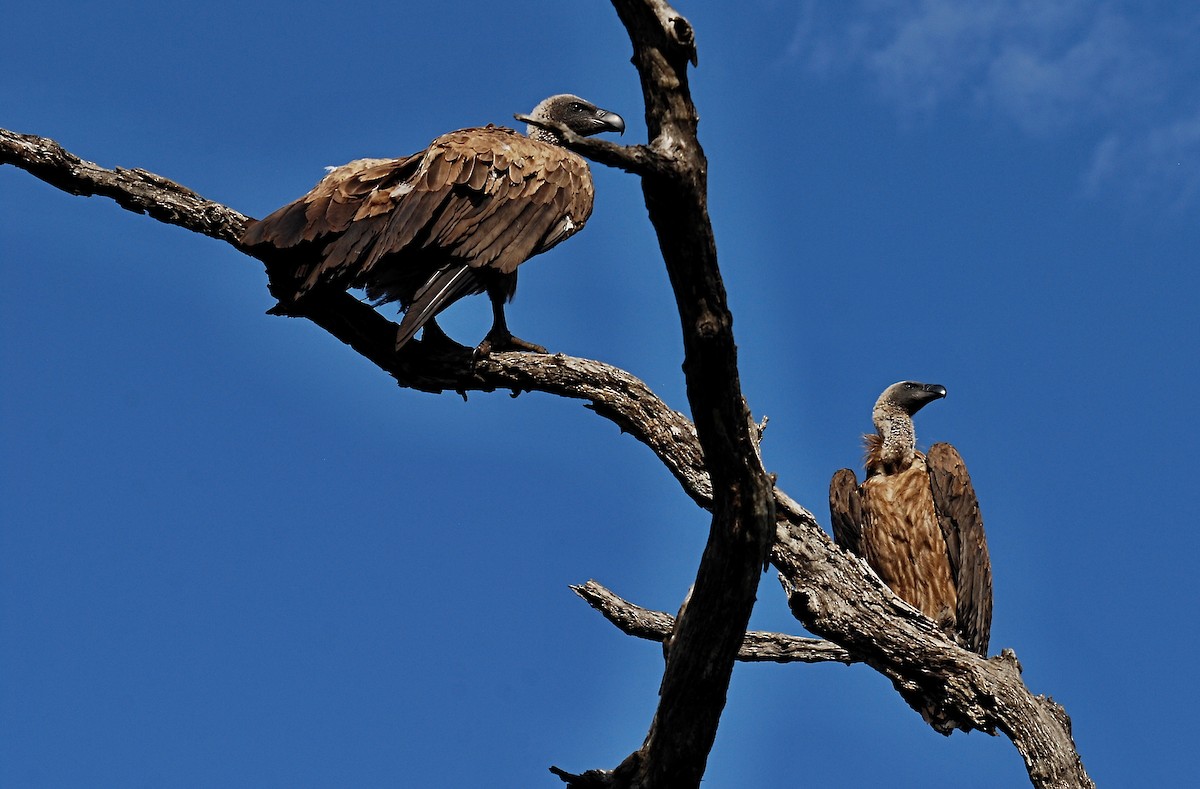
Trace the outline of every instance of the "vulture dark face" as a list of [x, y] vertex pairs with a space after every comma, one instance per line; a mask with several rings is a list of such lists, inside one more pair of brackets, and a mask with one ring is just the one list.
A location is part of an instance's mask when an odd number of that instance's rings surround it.
[[910, 381], [904, 381], [891, 385], [881, 396], [880, 401], [889, 401], [903, 409], [909, 416], [913, 415], [928, 403], [945, 397], [947, 392], [943, 386], [936, 384], [927, 384]]
[[[545, 99], [531, 111], [530, 117], [536, 120], [558, 123], [563, 125], [582, 136], [589, 136], [608, 131], [623, 133], [625, 129], [624, 119], [617, 114], [600, 108], [580, 97], [568, 94], [561, 94]], [[550, 142], [559, 142], [558, 137], [552, 131], [531, 126], [528, 132], [528, 136]]]

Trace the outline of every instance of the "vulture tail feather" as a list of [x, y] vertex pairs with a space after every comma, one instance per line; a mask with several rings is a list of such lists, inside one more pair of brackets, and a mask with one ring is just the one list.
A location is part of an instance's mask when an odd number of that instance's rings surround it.
[[414, 294], [412, 302], [406, 311], [397, 334], [396, 347], [397, 351], [412, 338], [422, 326], [453, 302], [466, 295], [477, 293], [483, 290], [472, 268], [465, 264], [455, 263], [442, 268]]

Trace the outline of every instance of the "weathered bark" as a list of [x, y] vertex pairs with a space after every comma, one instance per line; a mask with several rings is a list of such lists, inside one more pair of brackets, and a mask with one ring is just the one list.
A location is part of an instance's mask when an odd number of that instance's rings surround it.
[[[612, 0], [634, 43], [634, 62], [642, 78], [650, 145], [625, 148], [597, 140], [567, 141], [583, 154], [642, 175], [644, 193], [680, 310], [689, 403], [695, 423], [664, 405], [639, 379], [603, 363], [558, 355], [503, 353], [473, 363], [468, 354], [432, 353], [418, 342], [394, 351], [395, 324], [347, 293], [326, 293], [304, 301], [302, 313], [408, 387], [431, 391], [540, 391], [581, 400], [653, 450], [696, 503], [715, 514], [694, 589], [679, 620], [637, 612], [614, 598], [599, 604], [613, 617], [627, 616], [627, 632], [670, 642], [660, 704], [644, 746], [614, 771], [594, 770], [577, 777], [555, 769], [572, 786], [698, 786], [714, 738], [734, 659], [778, 660], [792, 648], [814, 660], [864, 661], [890, 678], [913, 707], [933, 707], [957, 728], [1005, 732], [1024, 757], [1033, 785], [1041, 787], [1092, 787], [1072, 742], [1069, 718], [1056, 703], [1027, 691], [1011, 652], [986, 661], [946, 640], [933, 623], [892, 594], [863, 563], [835, 547], [809, 512], [771, 485], [757, 454], [758, 435], [739, 389], [736, 350], [706, 207], [706, 162], [696, 137], [696, 113], [687, 90], [687, 63], [696, 60], [691, 26], [660, 0]], [[0, 163], [13, 164], [72, 194], [109, 196], [127, 209], [231, 243], [236, 249], [246, 216], [143, 170], [108, 170], [73, 156], [52, 140], [0, 130]], [[752, 658], [745, 629], [768, 548], [798, 620], [831, 643], [782, 636]], [[597, 604], [604, 595], [591, 589], [589, 600]]]
[[75, 156], [50, 139], [0, 129], [0, 164], [11, 164], [27, 171], [47, 183], [73, 195], [109, 197], [128, 210], [149, 215], [162, 222], [175, 225], [236, 245], [247, 217], [232, 209], [205, 199], [183, 186], [144, 170], [120, 168], [109, 170]]
[[755, 427], [741, 391], [732, 323], [718, 266], [715, 241], [707, 210], [707, 160], [696, 136], [698, 117], [688, 89], [688, 64], [696, 61], [692, 26], [663, 0], [613, 0], [613, 5], [629, 33], [644, 95], [649, 146], [665, 163], [664, 171], [642, 174], [642, 186], [650, 221], [654, 226], [680, 314], [687, 395], [712, 492], [713, 521], [691, 593], [676, 622], [660, 690], [660, 702], [643, 746], [618, 769], [619, 783], [639, 787], [699, 787], [724, 707], [733, 666], [743, 639], [774, 530], [772, 483], [758, 456]]
[[1034, 787], [1093, 787], [1075, 747], [1067, 712], [1050, 698], [1031, 694], [1020, 677], [1020, 666], [1012, 650], [1004, 650], [1000, 656], [985, 659], [949, 640], [934, 622], [895, 595], [857, 558], [835, 546], [804, 509], [778, 491], [777, 502], [782, 520], [771, 557], [788, 597], [791, 610], [811, 632], [827, 637], [885, 675], [914, 709], [932, 708], [939, 732], [976, 729], [994, 734], [997, 729], [1008, 735], [1023, 757]]
[[[623, 599], [593, 579], [581, 585], [571, 586], [572, 590], [619, 629], [628, 635], [662, 643], [668, 642], [674, 630], [676, 619], [672, 615], [639, 607]], [[746, 662], [771, 662], [782, 663], [801, 662], [814, 663], [835, 661], [847, 664], [861, 662], [846, 650], [828, 641], [761, 631], [747, 631], [736, 659]]]

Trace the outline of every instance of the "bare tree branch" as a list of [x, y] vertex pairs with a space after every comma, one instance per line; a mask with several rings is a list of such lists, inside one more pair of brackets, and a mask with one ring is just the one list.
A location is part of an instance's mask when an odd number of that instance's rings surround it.
[[42, 180], [71, 194], [86, 196], [99, 195], [109, 197], [128, 210], [149, 215], [162, 222], [179, 226], [238, 246], [238, 239], [246, 220], [245, 216], [225, 206], [206, 200], [187, 188], [145, 170], [119, 168], [108, 170], [67, 152], [54, 140], [0, 129], [0, 164], [11, 164], [27, 171]]
[[[736, 659], [746, 662], [806, 663], [835, 662], [850, 664], [858, 661], [844, 649], [828, 641], [762, 631], [748, 631]], [[639, 607], [625, 600], [593, 579], [581, 585], [571, 585], [571, 589], [619, 629], [628, 635], [664, 643], [672, 634], [676, 619], [669, 614]]]
[[663, 0], [613, 0], [613, 5], [630, 36], [644, 96], [649, 145], [668, 165], [665, 173], [644, 174], [641, 182], [650, 220], [654, 226], [680, 314], [687, 394], [713, 495], [711, 528], [690, 597], [677, 619], [660, 690], [660, 702], [642, 748], [623, 763], [614, 776], [618, 783], [641, 787], [699, 787], [726, 700], [731, 673], [750, 617], [762, 568], [774, 536], [773, 484], [761, 464], [752, 419], [741, 390], [732, 326], [707, 208], [707, 161], [696, 135], [698, 116], [689, 92], [687, 67], [697, 59], [691, 25]]
[[559, 136], [565, 146], [596, 162], [634, 174], [645, 176], [668, 176], [672, 173], [670, 161], [645, 145], [623, 146], [611, 141], [595, 137], [583, 137], [565, 125], [554, 122], [535, 119], [525, 114], [514, 114], [515, 119], [531, 125], [552, 131]]
[[931, 724], [947, 735], [952, 729], [1000, 731], [1008, 735], [1024, 759], [1033, 787], [1095, 787], [1083, 766], [1072, 738], [1070, 720], [1063, 708], [1048, 697], [1032, 695], [1020, 677], [1020, 665], [1011, 649], [987, 660], [951, 642], [932, 621], [893, 594], [862, 562], [834, 545], [804, 509], [777, 490], [781, 522], [771, 559], [780, 572], [791, 610], [810, 631], [830, 639], [887, 676], [914, 709], [931, 708], [936, 711]]

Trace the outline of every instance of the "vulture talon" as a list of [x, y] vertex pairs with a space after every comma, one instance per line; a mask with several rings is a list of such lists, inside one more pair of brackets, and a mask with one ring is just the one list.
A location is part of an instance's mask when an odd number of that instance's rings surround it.
[[545, 347], [523, 340], [510, 334], [504, 342], [498, 343], [493, 340], [492, 349], [495, 351], [514, 351], [546, 354], [548, 352]]
[[536, 353], [549, 353], [545, 347], [525, 341], [509, 333], [490, 332], [476, 348], [473, 355], [475, 360], [486, 358], [492, 353], [496, 353], [510, 351]]

